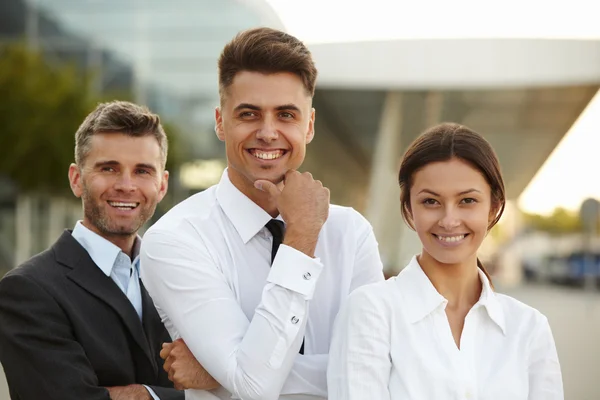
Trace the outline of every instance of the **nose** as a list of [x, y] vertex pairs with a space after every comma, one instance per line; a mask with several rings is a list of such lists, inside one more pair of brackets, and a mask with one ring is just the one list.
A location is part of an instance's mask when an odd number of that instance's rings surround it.
[[114, 186], [116, 190], [124, 192], [132, 192], [136, 190], [136, 185], [131, 173], [127, 172], [122, 172], [117, 178]]
[[261, 125], [258, 130], [256, 135], [257, 139], [270, 143], [278, 138], [278, 133], [275, 121], [270, 117], [268, 117], [263, 120]]
[[444, 209], [444, 213], [438, 222], [439, 226], [448, 231], [450, 231], [460, 226], [461, 222], [458, 214], [458, 210], [454, 207], [449, 206]]

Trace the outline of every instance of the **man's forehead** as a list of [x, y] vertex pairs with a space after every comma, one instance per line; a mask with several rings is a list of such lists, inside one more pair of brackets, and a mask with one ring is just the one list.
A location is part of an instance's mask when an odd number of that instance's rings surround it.
[[160, 146], [156, 138], [150, 135], [138, 136], [133, 136], [120, 133], [113, 133], [109, 134], [97, 134], [91, 137], [91, 143], [87, 157], [91, 157], [116, 160], [123, 160], [123, 162], [130, 162], [135, 159], [142, 160], [141, 163], [153, 162], [161, 159], [161, 151]]

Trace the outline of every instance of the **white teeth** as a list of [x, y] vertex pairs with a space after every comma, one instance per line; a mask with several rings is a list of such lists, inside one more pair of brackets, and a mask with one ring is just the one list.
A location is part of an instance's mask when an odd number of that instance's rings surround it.
[[137, 203], [133, 203], [115, 202], [109, 202], [111, 201], [107, 202], [113, 207], [125, 210], [136, 208], [138, 204]]
[[283, 151], [279, 150], [274, 152], [265, 152], [257, 150], [254, 150], [252, 153], [254, 156], [260, 159], [269, 160], [277, 159], [283, 155]]
[[461, 240], [464, 239], [465, 235], [454, 236], [450, 237], [444, 237], [435, 235], [437, 236], [439, 240], [446, 242], [456, 242]]

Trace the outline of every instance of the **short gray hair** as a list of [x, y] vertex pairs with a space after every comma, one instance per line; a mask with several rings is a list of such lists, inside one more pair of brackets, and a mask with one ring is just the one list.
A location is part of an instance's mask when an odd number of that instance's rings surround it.
[[93, 135], [100, 133], [119, 133], [135, 137], [142, 137], [148, 135], [153, 135], [159, 143], [161, 154], [163, 170], [165, 169], [168, 149], [168, 141], [158, 115], [151, 112], [147, 107], [124, 101], [111, 101], [113, 102], [100, 103], [85, 119], [78, 129], [75, 135], [75, 161], [78, 166], [82, 167], [88, 154], [91, 150], [91, 139]]

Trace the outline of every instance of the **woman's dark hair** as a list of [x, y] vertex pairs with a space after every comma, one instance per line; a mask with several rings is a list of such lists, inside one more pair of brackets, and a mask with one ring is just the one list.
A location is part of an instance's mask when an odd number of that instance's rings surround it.
[[[443, 123], [427, 130], [412, 143], [405, 154], [400, 167], [399, 176], [399, 181], [401, 192], [400, 198], [402, 215], [407, 224], [414, 230], [414, 226], [411, 218], [410, 197], [410, 190], [412, 186], [412, 180], [416, 172], [430, 163], [448, 161], [455, 158], [468, 163], [481, 172], [491, 189], [492, 208], [495, 212], [495, 216], [488, 226], [489, 231], [500, 219], [505, 207], [505, 188], [497, 156], [490, 144], [481, 135], [462, 125], [451, 123]], [[479, 259], [477, 259], [478, 266], [486, 275], [491, 282], [490, 276]]]

